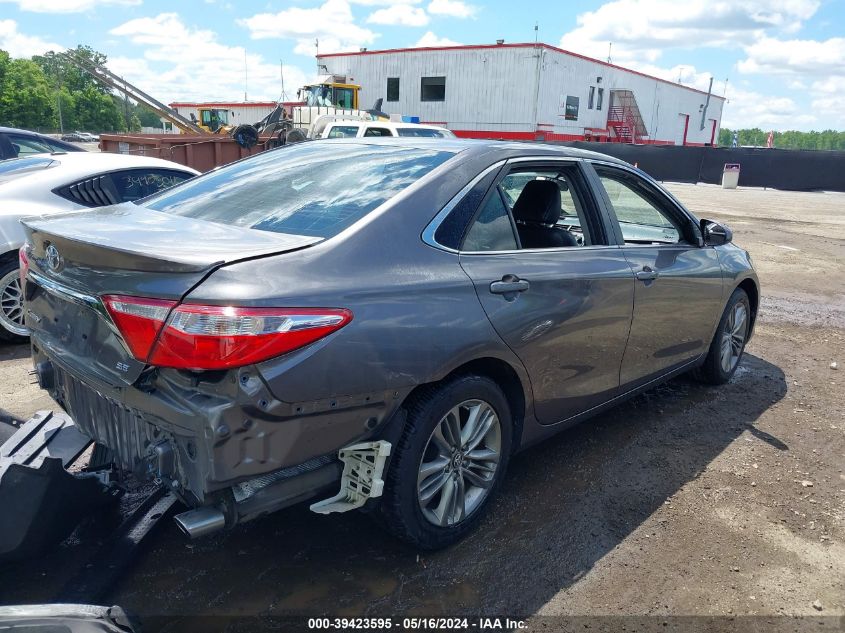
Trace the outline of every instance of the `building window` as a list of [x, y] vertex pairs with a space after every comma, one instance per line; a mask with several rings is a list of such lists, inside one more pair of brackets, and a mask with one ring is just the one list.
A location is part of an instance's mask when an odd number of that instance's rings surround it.
[[578, 120], [579, 102], [579, 97], [573, 96], [567, 96], [565, 104], [565, 120]]
[[590, 86], [589, 90], [588, 103], [588, 109], [593, 109], [594, 105], [595, 90], [595, 86]]
[[387, 93], [386, 100], [389, 102], [394, 102], [399, 101], [399, 88], [400, 82], [399, 78], [387, 78]]
[[445, 77], [421, 77], [421, 101], [445, 101]]
[[602, 88], [598, 88], [598, 95], [596, 105], [596, 110], [600, 110], [602, 109], [603, 99], [604, 89]]

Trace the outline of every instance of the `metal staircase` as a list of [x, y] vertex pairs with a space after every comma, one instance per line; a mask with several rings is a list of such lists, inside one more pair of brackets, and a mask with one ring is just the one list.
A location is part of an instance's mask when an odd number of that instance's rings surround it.
[[648, 136], [648, 132], [638, 106], [633, 92], [629, 90], [610, 90], [610, 106], [608, 110], [608, 116], [607, 127], [610, 141], [621, 143], [638, 143]]

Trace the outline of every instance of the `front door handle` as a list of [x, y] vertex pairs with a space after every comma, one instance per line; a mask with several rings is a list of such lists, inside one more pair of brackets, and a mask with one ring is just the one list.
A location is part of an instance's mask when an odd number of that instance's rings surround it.
[[514, 297], [518, 293], [524, 292], [528, 290], [530, 286], [529, 280], [521, 279], [515, 275], [505, 275], [501, 281], [495, 281], [490, 284], [490, 293], [505, 295], [505, 298], [511, 298], [507, 295]]
[[655, 270], [648, 266], [644, 266], [642, 270], [636, 272], [635, 275], [636, 279], [643, 281], [651, 281], [657, 279], [659, 276], [659, 271]]

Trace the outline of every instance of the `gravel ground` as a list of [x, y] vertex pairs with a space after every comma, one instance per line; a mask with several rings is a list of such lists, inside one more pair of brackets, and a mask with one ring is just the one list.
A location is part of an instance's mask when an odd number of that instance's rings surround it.
[[[845, 195], [748, 190], [725, 191], [713, 186], [668, 185], [699, 216], [724, 220], [734, 229], [735, 241], [750, 250], [760, 275], [764, 297], [755, 335], [735, 379], [723, 388], [705, 387], [685, 378], [677, 379], [515, 458], [501, 494], [478, 531], [447, 551], [425, 555], [385, 537], [367, 516], [353, 513], [323, 517], [298, 507], [199, 542], [188, 543], [169, 522], [148, 541], [135, 566], [106, 599], [146, 618], [146, 630], [217, 630], [226, 620], [196, 621], [187, 616], [206, 615], [260, 618], [289, 615], [403, 616], [410, 615], [492, 615], [528, 618], [529, 629], [620, 629], [624, 621], [608, 617], [639, 617], [628, 630], [684, 623], [682, 628], [765, 630], [842, 630], [845, 622], [845, 422], [842, 385], [845, 350]], [[88, 550], [75, 540], [40, 560], [0, 570], [0, 604], [49, 600]], [[20, 419], [52, 404], [31, 382], [26, 347], [0, 347], [0, 415]], [[577, 616], [609, 616], [588, 622]]]

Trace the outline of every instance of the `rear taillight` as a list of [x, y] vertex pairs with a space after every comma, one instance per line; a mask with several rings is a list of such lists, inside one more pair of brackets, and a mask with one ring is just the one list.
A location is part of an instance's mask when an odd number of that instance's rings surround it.
[[178, 302], [118, 295], [108, 295], [103, 297], [103, 302], [132, 354], [138, 360], [145, 361], [149, 356], [157, 337], [171, 310]]
[[[198, 370], [226, 369], [260, 362], [305, 346], [322, 338], [346, 325], [352, 318], [352, 312], [342, 309], [304, 308], [257, 308], [184, 304], [177, 306], [172, 302], [130, 297], [103, 297], [107, 307], [135, 357], [156, 366]], [[138, 319], [147, 319], [146, 327], [141, 329]], [[134, 337], [135, 343], [129, 341]]]
[[27, 246], [23, 245], [19, 250], [19, 270], [21, 285], [22, 286], [29, 270], [29, 261], [27, 253]]

